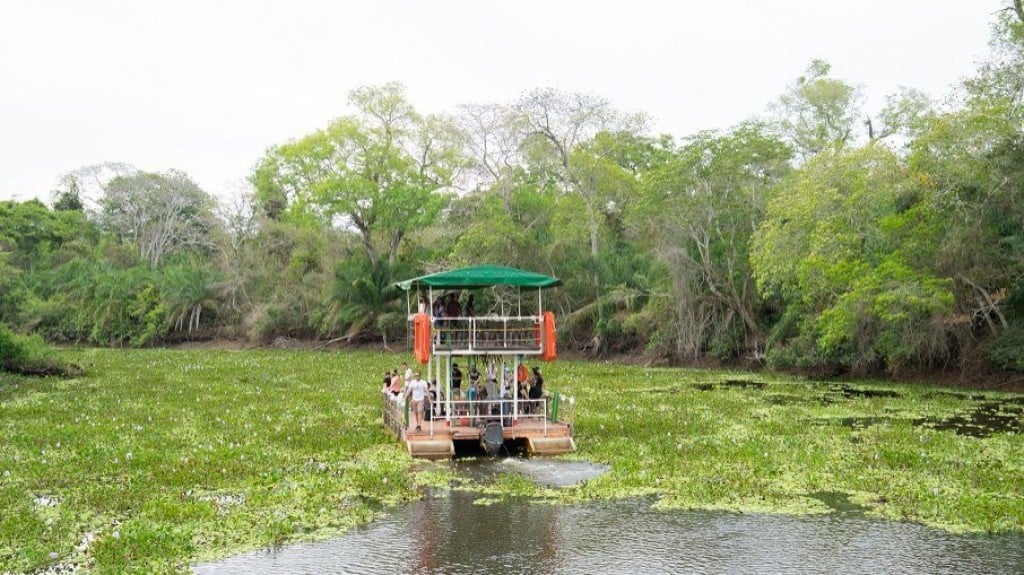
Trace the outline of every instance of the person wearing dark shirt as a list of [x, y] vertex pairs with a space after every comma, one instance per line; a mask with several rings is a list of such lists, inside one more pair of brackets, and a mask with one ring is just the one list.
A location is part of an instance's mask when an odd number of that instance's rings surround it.
[[453, 398], [457, 400], [461, 398], [461, 389], [463, 377], [463, 374], [457, 363], [453, 363], [451, 377]]
[[532, 370], [533, 374], [532, 382], [528, 392], [528, 397], [532, 400], [537, 400], [532, 402], [533, 404], [531, 411], [534, 413], [543, 413], [543, 403], [540, 401], [543, 396], [543, 384], [544, 382], [539, 367], [534, 366]]

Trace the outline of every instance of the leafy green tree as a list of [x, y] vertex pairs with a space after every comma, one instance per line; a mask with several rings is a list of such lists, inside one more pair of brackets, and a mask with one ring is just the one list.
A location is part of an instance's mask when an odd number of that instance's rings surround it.
[[393, 266], [403, 241], [409, 233], [434, 221], [449, 199], [446, 193], [464, 164], [459, 145], [460, 133], [447, 119], [432, 116], [421, 117], [405, 99], [404, 90], [398, 83], [357, 89], [349, 95], [359, 113], [337, 119], [326, 128], [289, 143], [271, 148], [257, 166], [252, 177], [258, 201], [269, 216], [277, 218], [288, 216], [295, 221], [310, 221], [355, 230], [373, 267], [381, 265], [383, 252], [385, 267]]
[[37, 200], [30, 200], [25, 202], [0, 201], [0, 242], [8, 244], [9, 262], [23, 270], [38, 268], [45, 269], [50, 266], [50, 258], [63, 246], [74, 241], [84, 235], [90, 235], [89, 225], [82, 213], [73, 211], [53, 211]]
[[767, 216], [753, 238], [752, 261], [760, 289], [766, 297], [780, 297], [786, 307], [773, 335], [774, 353], [770, 358], [777, 363], [811, 364], [828, 363], [861, 370], [885, 367], [894, 371], [909, 366], [935, 365], [949, 359], [950, 350], [944, 327], [953, 310], [952, 283], [930, 266], [942, 233], [940, 222], [928, 204], [918, 201], [919, 182], [888, 148], [874, 144], [861, 148], [818, 154], [787, 181], [768, 205]]
[[319, 322], [321, 333], [342, 333], [341, 337], [347, 341], [363, 341], [383, 336], [387, 345], [388, 336], [394, 337], [398, 335], [395, 326], [405, 324], [404, 308], [400, 310], [398, 303], [403, 300], [405, 293], [395, 285], [393, 278], [401, 276], [402, 272], [385, 268], [380, 261], [375, 268], [366, 258], [355, 256], [337, 264], [336, 276], [333, 289], [323, 309], [323, 314]]
[[589, 235], [590, 256], [596, 260], [599, 255], [600, 213], [606, 206], [610, 187], [617, 187], [623, 184], [616, 171], [617, 165], [601, 158], [602, 146], [596, 145], [585, 151], [581, 147], [602, 132], [632, 134], [640, 132], [646, 119], [642, 116], [626, 114], [614, 108], [607, 100], [582, 93], [565, 93], [552, 89], [542, 89], [525, 94], [514, 106], [515, 119], [513, 125], [517, 126], [521, 135], [521, 145], [526, 155], [526, 162], [532, 171], [549, 173], [564, 191], [575, 195], [580, 199]]
[[956, 299], [956, 321], [950, 323], [965, 362], [978, 355], [979, 347], [991, 343], [990, 357], [999, 365], [1012, 368], [1024, 362], [1024, 354], [1015, 343], [1024, 337], [1024, 311], [1018, 302], [1024, 301], [1024, 203], [1020, 192], [1024, 187], [1024, 80], [1024, 24], [1015, 12], [1004, 12], [996, 21], [992, 42], [993, 54], [974, 77], [966, 80], [958, 107], [928, 116], [910, 149], [910, 162], [925, 185], [924, 198], [941, 217], [944, 232], [937, 244], [936, 267], [953, 280]]
[[748, 259], [750, 238], [764, 217], [772, 189], [790, 170], [791, 149], [758, 124], [744, 124], [725, 134], [705, 132], [688, 139], [662, 167], [646, 175], [643, 199], [631, 217], [644, 237], [649, 238], [649, 247], [671, 280], [669, 320], [660, 322], [660, 327], [672, 332], [658, 341], [675, 341], [670, 354], [693, 360], [708, 352], [725, 359], [747, 352], [759, 352], [763, 344], [763, 331], [761, 301], [755, 286]]
[[831, 65], [821, 59], [813, 59], [805, 74], [796, 80], [771, 108], [775, 124], [781, 135], [798, 153], [805, 160], [830, 147], [841, 147], [851, 142], [854, 138], [853, 128], [859, 115], [861, 95], [859, 89], [830, 76]]

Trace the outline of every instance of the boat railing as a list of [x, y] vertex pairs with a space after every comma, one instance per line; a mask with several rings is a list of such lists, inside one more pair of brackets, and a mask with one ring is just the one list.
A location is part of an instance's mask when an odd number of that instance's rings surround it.
[[542, 349], [542, 328], [543, 320], [542, 316], [529, 315], [525, 316], [465, 316], [445, 318], [431, 317], [431, 328], [433, 348], [437, 351], [461, 350], [483, 352], [493, 352], [513, 350], [525, 350], [539, 353]]
[[[503, 427], [510, 427], [528, 422], [539, 423], [546, 434], [548, 421], [548, 403], [546, 398], [536, 399], [507, 399], [488, 399], [456, 400], [451, 402], [452, 408], [452, 414], [450, 418], [456, 426], [474, 426], [491, 421], [501, 421]], [[446, 404], [440, 403], [434, 407], [443, 408]]]
[[402, 399], [385, 390], [381, 392], [382, 402], [382, 414], [384, 425], [394, 433], [400, 437], [402, 430], [407, 424], [407, 419], [406, 402]]
[[[562, 423], [572, 425], [574, 413], [574, 401], [556, 392], [550, 396], [534, 399], [521, 398], [487, 399], [463, 399], [450, 401], [451, 413], [445, 411], [449, 403], [442, 401], [435, 401], [425, 408], [431, 410], [428, 421], [432, 432], [436, 424], [450, 421], [452, 426], [475, 426], [492, 421], [501, 421], [503, 427], [510, 427], [529, 422], [540, 425], [546, 434], [548, 423]], [[388, 392], [381, 392], [383, 404], [382, 410], [385, 426], [397, 435], [401, 436], [402, 430], [409, 426], [409, 403], [401, 396], [396, 397]]]

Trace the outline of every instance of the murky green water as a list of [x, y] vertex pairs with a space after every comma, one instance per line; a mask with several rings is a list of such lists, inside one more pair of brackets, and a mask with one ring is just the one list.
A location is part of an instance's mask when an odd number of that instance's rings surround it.
[[[1024, 535], [955, 535], [918, 525], [869, 519], [850, 509], [831, 515], [801, 517], [651, 510], [652, 498], [567, 506], [517, 499], [486, 505], [473, 504], [481, 496], [470, 492], [452, 492], [424, 499], [338, 539], [255, 552], [194, 567], [197, 574], [247, 573], [258, 574], [346, 574], [350, 573], [493, 574], [775, 573], [794, 574], [1004, 574], [1024, 573]], [[512, 471], [532, 477], [538, 483], [559, 486], [583, 480], [603, 470], [586, 464], [553, 462], [549, 460], [497, 460], [483, 465], [461, 463], [466, 473], [482, 475]]]

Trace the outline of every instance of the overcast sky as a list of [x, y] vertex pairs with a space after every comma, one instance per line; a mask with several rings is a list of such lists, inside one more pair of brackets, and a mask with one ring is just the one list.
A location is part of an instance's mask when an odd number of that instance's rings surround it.
[[59, 175], [81, 166], [108, 161], [127, 162], [150, 172], [177, 168], [193, 176], [207, 191], [223, 196], [235, 191], [268, 146], [301, 136], [350, 111], [346, 99], [351, 88], [394, 80], [402, 82], [413, 105], [421, 112], [455, 111], [457, 104], [507, 102], [529, 89], [548, 86], [603, 95], [622, 111], [646, 111], [653, 119], [653, 131], [681, 137], [704, 129], [725, 128], [760, 113], [817, 57], [831, 62], [834, 76], [864, 88], [869, 112], [881, 106], [885, 95], [905, 84], [942, 97], [986, 55], [990, 23], [1008, 0], [874, 0], [534, 1], [292, 0], [288, 1], [0, 0], [0, 199], [48, 198]]

